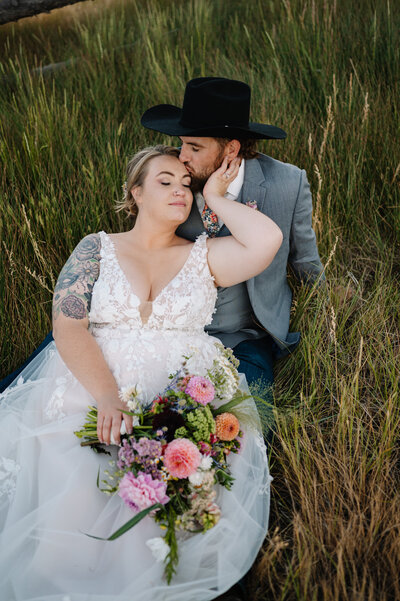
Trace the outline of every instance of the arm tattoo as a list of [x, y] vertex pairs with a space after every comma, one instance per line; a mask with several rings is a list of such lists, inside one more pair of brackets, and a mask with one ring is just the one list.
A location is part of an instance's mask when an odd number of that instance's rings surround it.
[[54, 291], [53, 304], [53, 321], [57, 318], [61, 312], [66, 317], [79, 320], [87, 318], [89, 314], [93, 287], [99, 275], [100, 265], [100, 252], [101, 244], [99, 234], [90, 234], [81, 241], [70, 256], [63, 268], [60, 274]]

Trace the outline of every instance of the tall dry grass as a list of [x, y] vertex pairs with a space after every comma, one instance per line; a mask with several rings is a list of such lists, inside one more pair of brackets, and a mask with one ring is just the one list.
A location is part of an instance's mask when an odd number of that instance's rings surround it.
[[166, 139], [139, 126], [139, 116], [147, 107], [162, 102], [181, 103], [185, 82], [194, 76], [219, 75], [245, 80], [252, 86], [252, 120], [277, 124], [289, 132], [286, 142], [262, 142], [260, 149], [277, 158], [306, 168], [312, 186], [314, 202], [314, 225], [327, 276], [326, 289], [295, 287], [292, 328], [302, 330], [302, 343], [293, 355], [278, 364], [275, 392], [276, 433], [270, 456], [273, 483], [270, 533], [247, 582], [248, 599], [354, 601], [399, 599], [399, 382], [400, 348], [399, 303], [400, 174], [398, 89], [400, 68], [399, 43], [400, 7], [396, 1], [316, 0], [230, 0], [154, 0], [146, 2], [131, 1], [82, 3], [47, 16], [0, 28], [1, 59], [0, 68], [0, 232], [2, 248], [0, 267], [0, 365], [3, 375], [20, 363], [49, 331], [51, 295], [55, 277], [74, 245], [88, 232], [128, 227], [114, 212], [113, 203], [120, 193], [126, 159], [139, 146]]

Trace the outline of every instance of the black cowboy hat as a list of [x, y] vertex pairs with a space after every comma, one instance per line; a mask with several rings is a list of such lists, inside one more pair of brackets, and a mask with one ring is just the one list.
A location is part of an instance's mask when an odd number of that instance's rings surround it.
[[219, 137], [234, 139], [282, 139], [286, 137], [286, 132], [279, 128], [271, 125], [249, 122], [250, 100], [250, 87], [242, 82], [224, 78], [203, 77], [190, 80], [186, 86], [182, 109], [173, 105], [163, 104], [152, 107], [145, 112], [141, 119], [141, 124], [146, 128], [174, 136]]

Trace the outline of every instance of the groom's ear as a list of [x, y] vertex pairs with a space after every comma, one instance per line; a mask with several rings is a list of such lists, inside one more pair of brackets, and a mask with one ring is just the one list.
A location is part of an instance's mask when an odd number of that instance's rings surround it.
[[239, 140], [233, 139], [228, 141], [225, 147], [225, 155], [228, 159], [230, 161], [237, 157], [239, 153], [241, 146]]

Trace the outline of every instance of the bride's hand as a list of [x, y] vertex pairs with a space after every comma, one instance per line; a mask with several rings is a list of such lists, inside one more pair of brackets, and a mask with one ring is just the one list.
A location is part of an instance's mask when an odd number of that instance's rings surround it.
[[112, 439], [116, 444], [120, 444], [120, 433], [122, 421], [123, 419], [125, 422], [125, 426], [128, 433], [132, 433], [132, 417], [122, 413], [122, 410], [127, 411], [127, 406], [123, 401], [117, 397], [116, 399], [98, 402], [98, 409], [97, 432], [98, 439], [105, 444], [110, 444]]
[[223, 196], [226, 192], [230, 183], [235, 179], [238, 173], [241, 161], [241, 158], [236, 158], [229, 162], [227, 157], [225, 157], [220, 168], [215, 171], [209, 178], [203, 189], [203, 195], [207, 203], [214, 197]]

